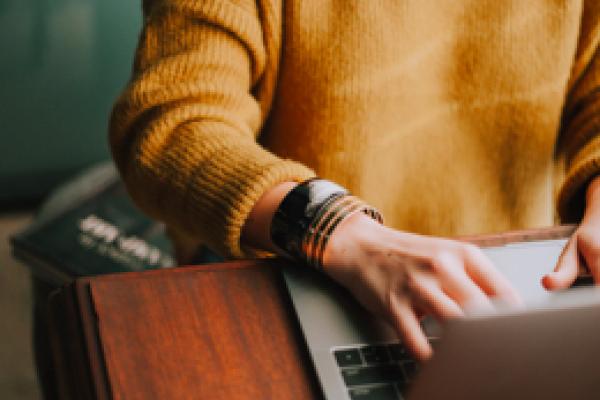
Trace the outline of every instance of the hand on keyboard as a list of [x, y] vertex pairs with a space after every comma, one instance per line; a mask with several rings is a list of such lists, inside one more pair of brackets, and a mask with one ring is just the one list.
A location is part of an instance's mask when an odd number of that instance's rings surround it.
[[324, 271], [347, 288], [367, 309], [388, 319], [396, 328], [404, 343], [417, 359], [424, 360], [431, 356], [432, 350], [418, 320], [425, 314], [430, 314], [439, 319], [459, 317], [465, 308], [475, 305], [491, 307], [489, 296], [499, 297], [510, 303], [520, 303], [519, 296], [506, 279], [501, 275], [478, 247], [460, 242], [397, 231], [384, 226], [361, 214], [357, 213], [341, 223], [332, 236], [324, 254]]

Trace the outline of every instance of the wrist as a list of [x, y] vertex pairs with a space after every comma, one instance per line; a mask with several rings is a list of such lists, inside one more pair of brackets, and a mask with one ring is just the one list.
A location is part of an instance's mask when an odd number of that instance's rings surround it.
[[377, 247], [377, 243], [380, 242], [385, 232], [390, 229], [363, 213], [356, 213], [343, 220], [332, 235], [323, 256], [323, 268], [325, 272], [332, 272], [336, 270], [353, 268], [361, 257], [370, 253], [370, 249]]
[[591, 180], [587, 187], [586, 192], [586, 200], [585, 205], [584, 216], [588, 217], [593, 214], [593, 215], [600, 214], [600, 176], [597, 176]]
[[285, 197], [298, 183], [292, 182], [285, 182], [275, 186], [261, 196], [250, 213], [242, 229], [242, 241], [249, 246], [263, 250], [279, 253], [279, 249], [272, 243], [270, 235], [270, 228], [273, 217], [277, 209]]
[[315, 178], [304, 182], [296, 186], [286, 194], [273, 215], [270, 230], [271, 243], [277, 247], [282, 255], [316, 268], [321, 269], [324, 265], [323, 261], [325, 252], [332, 236], [346, 220], [356, 214], [363, 214], [381, 223], [382, 218], [377, 210], [356, 197], [350, 195], [346, 189], [330, 181]]

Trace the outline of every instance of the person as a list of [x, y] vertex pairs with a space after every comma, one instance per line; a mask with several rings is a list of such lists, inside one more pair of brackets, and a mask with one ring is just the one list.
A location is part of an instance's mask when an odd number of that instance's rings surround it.
[[584, 264], [600, 282], [600, 138], [600, 3], [594, 0], [526, 1], [469, 1], [203, 0], [144, 0], [144, 27], [136, 54], [132, 79], [112, 109], [109, 142], [116, 162], [133, 198], [148, 214], [167, 223], [182, 263], [188, 262], [202, 245], [226, 257], [263, 257], [276, 252], [317, 267], [343, 285], [368, 309], [389, 319], [415, 356], [425, 361], [433, 353], [418, 323], [424, 313], [443, 319], [458, 317], [472, 304], [486, 304], [492, 296], [518, 303], [518, 294], [477, 247], [449, 237], [549, 225], [559, 222], [580, 222], [553, 271], [542, 282], [547, 289], [567, 288]]

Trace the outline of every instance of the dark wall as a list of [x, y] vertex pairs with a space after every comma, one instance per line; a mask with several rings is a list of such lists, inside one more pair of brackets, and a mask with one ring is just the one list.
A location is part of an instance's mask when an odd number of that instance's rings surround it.
[[19, 202], [39, 198], [55, 185], [83, 167], [95, 162], [109, 158], [107, 142], [107, 120], [111, 105], [129, 77], [135, 47], [141, 24], [141, 5], [139, 0], [0, 0], [0, 204]]

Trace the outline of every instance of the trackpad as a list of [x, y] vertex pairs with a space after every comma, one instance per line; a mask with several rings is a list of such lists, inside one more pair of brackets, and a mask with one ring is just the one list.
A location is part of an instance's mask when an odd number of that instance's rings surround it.
[[542, 277], [553, 270], [567, 240], [561, 239], [559, 240], [551, 240], [515, 243], [497, 247], [483, 248], [484, 251], [501, 273], [503, 273], [514, 286], [526, 302], [536, 302], [546, 299], [550, 294], [541, 284]]

